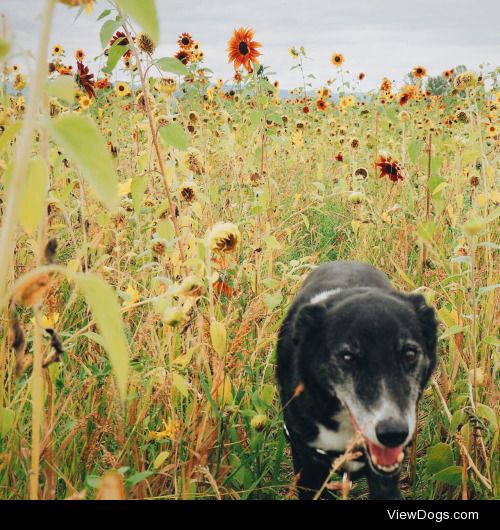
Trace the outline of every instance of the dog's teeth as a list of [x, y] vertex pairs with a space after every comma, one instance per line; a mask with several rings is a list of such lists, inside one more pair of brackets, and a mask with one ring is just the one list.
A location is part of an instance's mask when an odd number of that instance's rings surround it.
[[371, 459], [374, 465], [377, 465], [377, 459], [375, 455], [371, 455]]
[[401, 463], [404, 459], [404, 452], [401, 452], [398, 457], [397, 460], [398, 463]]

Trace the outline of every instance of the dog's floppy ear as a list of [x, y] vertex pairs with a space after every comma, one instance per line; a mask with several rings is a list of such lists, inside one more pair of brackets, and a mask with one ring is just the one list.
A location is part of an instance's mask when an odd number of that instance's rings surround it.
[[294, 320], [292, 338], [294, 345], [298, 345], [310, 339], [317, 338], [321, 332], [324, 323], [325, 315], [325, 308], [320, 304], [307, 304], [300, 308]]
[[423, 336], [425, 341], [426, 351], [431, 362], [427, 374], [427, 379], [431, 375], [436, 363], [437, 330], [438, 326], [438, 322], [436, 318], [435, 310], [427, 304], [425, 298], [419, 294], [409, 294], [408, 298], [415, 309], [419, 320]]

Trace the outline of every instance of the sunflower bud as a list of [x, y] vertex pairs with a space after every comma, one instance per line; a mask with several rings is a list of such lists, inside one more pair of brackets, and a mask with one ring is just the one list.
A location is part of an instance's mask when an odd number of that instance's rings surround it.
[[266, 415], [264, 414], [256, 414], [251, 420], [251, 427], [254, 429], [258, 432], [260, 432], [264, 430], [268, 423], [268, 419]]
[[184, 278], [180, 285], [176, 289], [176, 294], [187, 296], [198, 296], [203, 289], [204, 285], [200, 278], [191, 275]]
[[172, 308], [167, 308], [163, 316], [163, 320], [166, 325], [172, 327], [176, 327], [181, 325], [186, 322], [187, 318], [185, 314], [181, 308], [175, 307], [170, 307]]

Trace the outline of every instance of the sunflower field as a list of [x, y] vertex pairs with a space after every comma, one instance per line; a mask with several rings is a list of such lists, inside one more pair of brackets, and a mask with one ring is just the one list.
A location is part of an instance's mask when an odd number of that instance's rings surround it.
[[[111, 0], [97, 19], [103, 53], [92, 64], [83, 49], [67, 55], [63, 44], [49, 41], [54, 12], [65, 4], [83, 16], [94, 7], [92, 0], [46, 0], [32, 75], [11, 60], [8, 34], [0, 38], [0, 382], [0, 499], [294, 499], [297, 492], [275, 379], [275, 350], [278, 327], [303, 280], [316, 264], [337, 258], [367, 261], [385, 272], [398, 290], [420, 292], [436, 310], [440, 322], [438, 366], [418, 410], [418, 430], [403, 471], [402, 490], [406, 497], [416, 499], [492, 499], [500, 496], [498, 406], [498, 263], [500, 70], [453, 68], [443, 73], [439, 92], [430, 81], [425, 66], [415, 66], [403, 87], [384, 77], [378, 90], [363, 94], [363, 74], [347, 71], [348, 57], [332, 49], [330, 80], [314, 87], [306, 69], [306, 50], [298, 44], [290, 47], [290, 66], [296, 73], [297, 87], [285, 94], [269, 67], [258, 61], [266, 43], [258, 43], [258, 29], [240, 28], [228, 37], [227, 59], [234, 64], [234, 78], [224, 80], [204, 66], [204, 52], [195, 35], [161, 36], [179, 44], [177, 55], [163, 58], [156, 53], [159, 31], [155, 1]], [[332, 475], [332, 496], [366, 499], [367, 485], [358, 481], [348, 493], [335, 488], [341, 476]]]

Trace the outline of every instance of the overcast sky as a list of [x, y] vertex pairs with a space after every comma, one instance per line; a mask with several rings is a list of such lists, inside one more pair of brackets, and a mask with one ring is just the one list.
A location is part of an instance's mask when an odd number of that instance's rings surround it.
[[[176, 38], [183, 31], [191, 33], [205, 52], [205, 65], [214, 70], [216, 75], [228, 80], [232, 75], [232, 67], [227, 64], [226, 44], [235, 27], [250, 26], [256, 30], [256, 39], [263, 44], [261, 63], [272, 68], [283, 89], [301, 85], [300, 71], [290, 69], [295, 63], [288, 53], [289, 46], [304, 46], [311, 60], [305, 62], [306, 72], [316, 75], [315, 86], [323, 83], [336, 72], [329, 62], [332, 52], [342, 53], [346, 59], [344, 70], [349, 70], [353, 76], [365, 71], [367, 77], [359, 89], [368, 90], [378, 85], [382, 77], [387, 76], [399, 82], [413, 66], [424, 65], [432, 76], [458, 64], [466, 64], [470, 69], [489, 62], [494, 67], [500, 65], [500, 0], [357, 0], [156, 0], [160, 21], [160, 41], [156, 57], [171, 55], [177, 51]], [[97, 16], [109, 5], [105, 0], [98, 0], [91, 15], [84, 14], [73, 24], [76, 10], [58, 4], [50, 42], [61, 44], [72, 61], [75, 49], [83, 48], [91, 58], [101, 53], [99, 31], [102, 21], [96, 22]], [[36, 50], [43, 0], [0, 0], [0, 12], [6, 13], [17, 44], [16, 51]], [[96, 62], [90, 67], [96, 74], [99, 66]], [[22, 64], [23, 60], [17, 56], [16, 61]]]

